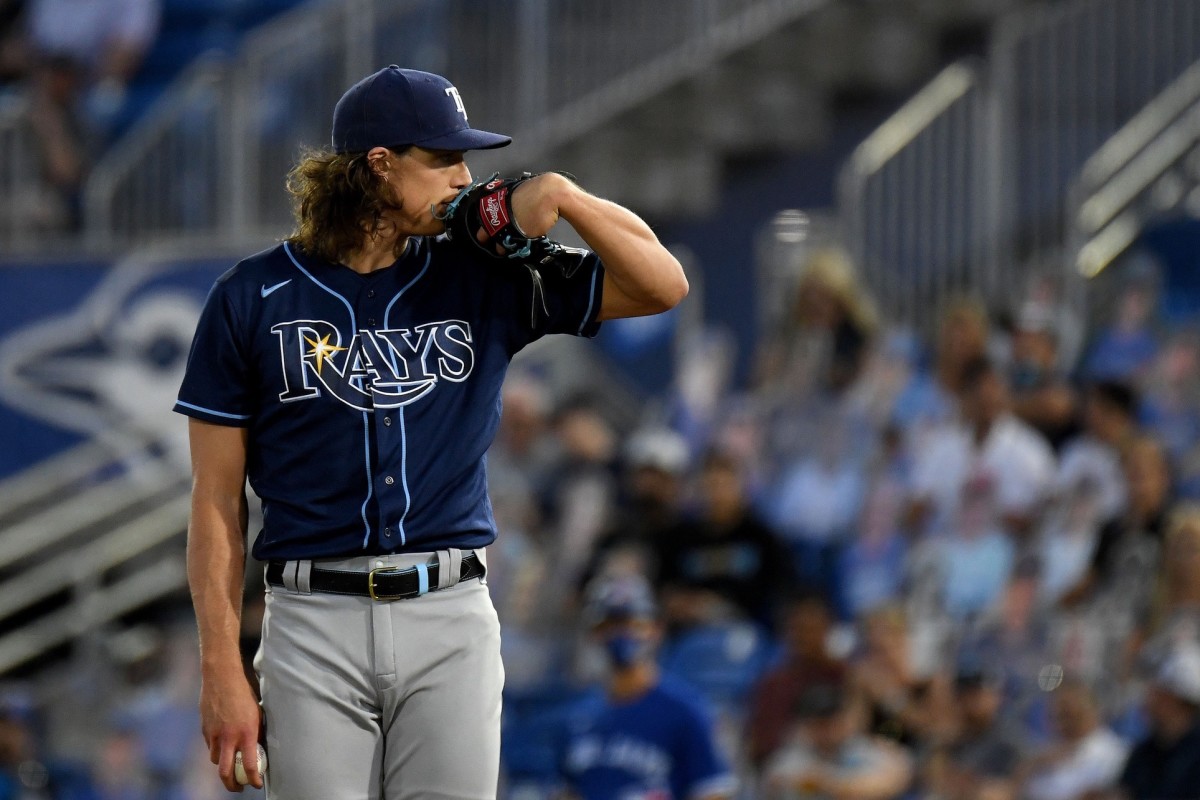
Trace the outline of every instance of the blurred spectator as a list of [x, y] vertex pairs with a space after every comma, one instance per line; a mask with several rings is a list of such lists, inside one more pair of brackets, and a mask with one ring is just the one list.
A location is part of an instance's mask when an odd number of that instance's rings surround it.
[[[489, 494], [510, 497], [522, 497], [532, 501], [543, 493], [551, 472], [556, 454], [550, 428], [550, 400], [546, 388], [536, 379], [513, 372], [505, 381], [502, 391], [502, 411], [497, 435], [488, 452], [488, 468]], [[525, 527], [536, 527], [541, 520], [520, 520]]]
[[973, 360], [963, 368], [960, 379], [962, 422], [941, 427], [914, 451], [913, 502], [908, 512], [909, 521], [919, 530], [944, 533], [956, 518], [961, 502], [969, 497], [966, 486], [988, 486], [1006, 532], [1022, 534], [1028, 530], [1052, 481], [1055, 468], [1054, 456], [1043, 437], [1011, 413], [1007, 380], [988, 359]]
[[139, 738], [133, 730], [116, 725], [113, 730], [106, 734], [98, 747], [96, 771], [96, 789], [98, 800], [158, 800], [153, 792], [142, 756]]
[[36, 724], [36, 709], [31, 699], [19, 691], [10, 691], [0, 698], [0, 800], [99, 800], [99, 795], [88, 770], [84, 765], [56, 759], [44, 750], [38, 735]]
[[921, 345], [914, 333], [904, 328], [896, 327], [881, 332], [877, 337], [877, 345], [872, 348], [861, 376], [848, 395], [846, 404], [848, 412], [873, 431], [892, 426], [902, 431], [894, 413], [897, 399], [914, 380], [914, 375], [921, 357]]
[[851, 385], [860, 373], [877, 327], [877, 317], [873, 306], [859, 282], [849, 255], [837, 247], [815, 250], [808, 259], [797, 283], [791, 313], [762, 349], [756, 381], [762, 391], [791, 402], [814, 393], [840, 393]]
[[1160, 583], [1155, 595], [1150, 622], [1150, 640], [1143, 648], [1148, 654], [1172, 648], [1182, 643], [1200, 644], [1200, 505], [1186, 503], [1173, 509], [1168, 518], [1163, 546], [1163, 567], [1160, 573]]
[[590, 398], [578, 396], [565, 401], [555, 415], [553, 427], [561, 447], [561, 453], [552, 466], [546, 491], [548, 542], [553, 549], [553, 597], [570, 596], [599, 535], [612, 524], [612, 511], [617, 495], [616, 462], [618, 451], [617, 432]]
[[80, 188], [93, 156], [107, 144], [106, 138], [126, 100], [127, 88], [157, 32], [161, 0], [28, 0], [29, 36], [34, 62], [32, 120], [42, 152], [43, 168], [46, 178], [62, 199], [68, 226], [75, 227], [80, 223]]
[[862, 703], [868, 731], [890, 739], [914, 749], [934, 733], [939, 717], [944, 716], [948, 707], [948, 685], [936, 675], [919, 674], [912, 657], [912, 644], [904, 611], [900, 606], [884, 606], [870, 611], [862, 619], [864, 649], [852, 667], [851, 682], [857, 699]]
[[1152, 327], [1152, 315], [1156, 305], [1156, 265], [1151, 264], [1149, 257], [1135, 254], [1136, 261], [1132, 265], [1134, 272], [1121, 291], [1111, 323], [1099, 331], [1087, 353], [1083, 367], [1084, 376], [1091, 379], [1107, 379], [1127, 381], [1136, 381], [1141, 378], [1157, 354], [1159, 345]]
[[1150, 733], [1134, 747], [1121, 775], [1119, 784], [1124, 796], [1133, 800], [1159, 800], [1196, 797], [1200, 786], [1200, 645], [1188, 644], [1179, 646], [1164, 659], [1147, 690], [1145, 708], [1150, 724]]
[[1058, 336], [1051, 310], [1028, 302], [1019, 312], [1013, 334], [1009, 378], [1013, 396], [1013, 410], [1016, 415], [1041, 433], [1056, 449], [1072, 432], [1075, 424], [1077, 400], [1073, 387], [1067, 382], [1065, 370], [1059, 356]]
[[939, 748], [928, 764], [927, 789], [946, 800], [1001, 800], [1014, 797], [1016, 789], [1014, 772], [1022, 754], [1023, 733], [1019, 729], [1002, 720], [999, 714], [1002, 702], [1001, 683], [995, 673], [978, 659], [968, 655], [963, 657], [955, 677], [956, 719], [957, 731], [944, 746]]
[[879, 452], [870, 469], [867, 492], [858, 521], [857, 534], [844, 549], [837, 569], [839, 581], [835, 598], [845, 604], [838, 610], [852, 619], [875, 607], [897, 600], [901, 596], [908, 545], [900, 523], [908, 493], [907, 482], [908, 465], [899, 430], [890, 426], [881, 434]]
[[778, 602], [793, 580], [787, 550], [749, 506], [739, 468], [733, 459], [720, 452], [712, 451], [704, 458], [700, 478], [698, 515], [664, 534], [658, 550], [659, 588], [669, 629], [738, 618], [751, 619], [769, 630], [773, 629]]
[[[1150, 437], [1137, 437], [1127, 445], [1122, 455], [1122, 467], [1126, 476], [1129, 500], [1126, 512], [1104, 525], [1091, 561], [1081, 580], [1063, 595], [1060, 602], [1068, 611], [1065, 618], [1073, 630], [1064, 642], [1063, 661], [1092, 681], [1110, 704], [1109, 713], [1124, 712], [1131, 698], [1116, 695], [1132, 676], [1137, 649], [1148, 632], [1158, 586], [1167, 513], [1171, 502], [1171, 483], [1167, 461], [1160, 445]], [[1086, 663], [1089, 659], [1103, 666], [1099, 669]]]
[[488, 490], [497, 527], [503, 533], [488, 550], [488, 581], [494, 605], [507, 630], [501, 646], [506, 668], [506, 686], [523, 687], [544, 679], [549, 668], [548, 663], [566, 647], [553, 630], [562, 611], [558, 586], [546, 579], [553, 554], [540, 506], [558, 453], [549, 422], [550, 400], [544, 385], [534, 377], [515, 371], [506, 379], [502, 392], [502, 412], [497, 436], [488, 452]]
[[1048, 748], [1026, 760], [1019, 771], [1026, 776], [1021, 794], [1029, 800], [1086, 800], [1112, 788], [1116, 783], [1128, 754], [1128, 745], [1111, 730], [1102, 724], [1093, 694], [1084, 683], [1069, 678], [1055, 690], [1051, 698], [1053, 726], [1056, 738]]
[[1021, 309], [1045, 318], [1054, 334], [1058, 356], [1058, 366], [1064, 372], [1071, 372], [1078, 362], [1085, 334], [1084, 325], [1079, 312], [1063, 295], [1063, 287], [1069, 285], [1071, 281], [1064, 281], [1061, 269], [1053, 268], [1031, 274]]
[[994, 486], [990, 476], [978, 473], [962, 486], [963, 494], [949, 535], [930, 543], [939, 551], [942, 602], [949, 617], [956, 622], [967, 622], [990, 610], [999, 599], [1007, 582], [1015, 560], [1016, 550], [1010, 538], [1001, 527]]
[[843, 659], [830, 649], [833, 626], [832, 612], [826, 600], [819, 593], [807, 592], [791, 597], [784, 608], [781, 633], [782, 653], [780, 663], [762, 676], [754, 689], [746, 726], [748, 757], [752, 765], [760, 768], [767, 759], [783, 742], [791, 716], [801, 695], [812, 686], [844, 683], [848, 677], [848, 669]]
[[1065, 593], [1078, 583], [1088, 570], [1105, 517], [1102, 512], [1100, 486], [1090, 475], [1081, 474], [1049, 508], [1047, 516], [1040, 529], [1037, 544], [1037, 553], [1040, 569], [1040, 596], [1048, 603], [1057, 603]]
[[902, 795], [909, 786], [913, 775], [912, 763], [906, 752], [892, 741], [862, 732], [859, 717], [853, 710], [843, 687], [834, 684], [813, 686], [806, 690], [794, 707], [795, 720], [787, 742], [770, 760], [765, 770], [765, 797], [786, 800], [799, 797], [814, 798], [869, 800], [888, 800]]
[[1058, 620], [1053, 609], [1044, 605], [1039, 596], [1040, 569], [1034, 556], [1025, 555], [1018, 560], [998, 602], [962, 634], [959, 651], [970, 653], [988, 665], [999, 686], [1003, 699], [1001, 714], [1005, 721], [1024, 728], [1031, 741], [1047, 737], [1045, 694], [1034, 679], [1045, 665], [1055, 661], [1057, 641], [1054, 636]]
[[1094, 483], [1099, 493], [1099, 512], [1106, 520], [1123, 512], [1126, 501], [1125, 478], [1120, 467], [1120, 452], [1137, 434], [1137, 417], [1138, 397], [1130, 385], [1116, 381], [1098, 381], [1086, 389], [1083, 410], [1084, 430], [1064, 446], [1057, 481], [1058, 491], [1069, 491], [1085, 478]]
[[1122, 455], [1122, 466], [1127, 485], [1128, 501], [1126, 512], [1103, 526], [1088, 570], [1078, 584], [1064, 596], [1064, 602], [1073, 603], [1091, 597], [1101, 601], [1108, 599], [1113, 609], [1132, 615], [1139, 623], [1144, 623], [1150, 607], [1156, 574], [1159, 568], [1166, 516], [1171, 500], [1171, 478], [1165, 454], [1159, 444], [1149, 437], [1139, 437], [1128, 443]]
[[958, 399], [963, 387], [963, 379], [967, 365], [986, 356], [989, 330], [987, 314], [982, 305], [971, 300], [961, 299], [951, 303], [941, 317], [932, 367], [915, 377], [896, 400], [892, 416], [916, 447], [929, 429], [956, 418], [958, 409]]
[[[1144, 398], [1142, 418], [1146, 427], [1162, 441], [1175, 464], [1182, 465], [1195, 455], [1197, 446], [1200, 442], [1200, 333], [1193, 329], [1178, 332], [1167, 341], [1143, 382]], [[1200, 470], [1193, 468], [1188, 470], [1189, 491], [1200, 500]]]
[[624, 469], [624, 499], [614, 525], [597, 540], [581, 578], [580, 585], [589, 584], [595, 576], [612, 573], [635, 573], [655, 582], [659, 574], [655, 553], [663, 536], [681, 522], [683, 489], [690, 457], [686, 441], [673, 431], [663, 428], [648, 428], [632, 434], [625, 448]]
[[[188, 767], [189, 746], [200, 724], [197, 696], [199, 684], [198, 665], [198, 642], [192, 625], [180, 625], [161, 634], [155, 648], [128, 668], [126, 675], [130, 690], [115, 712], [115, 729], [137, 738], [152, 796], [164, 796], [181, 782]], [[248, 604], [247, 616], [252, 619], [255, 614], [253, 600]], [[261, 629], [261, 619], [258, 628], [252, 629], [256, 636]], [[253, 651], [243, 655], [252, 658]]]
[[608, 666], [604, 701], [581, 712], [568, 732], [559, 763], [571, 792], [583, 800], [612, 800], [629, 797], [666, 797], [717, 800], [732, 797], [737, 783], [716, 743], [710, 716], [691, 691], [661, 679], [654, 655], [662, 635], [650, 587], [641, 576], [602, 578], [588, 588], [583, 620], [606, 654]]
[[822, 416], [821, 435], [812, 451], [786, 467], [776, 489], [769, 518], [775, 530], [783, 536], [792, 550], [798, 579], [818, 584], [833, 597], [837, 597], [840, 589], [838, 573], [842, 550], [860, 513], [865, 487], [861, 469], [852, 457], [846, 421], [838, 414], [831, 411]]

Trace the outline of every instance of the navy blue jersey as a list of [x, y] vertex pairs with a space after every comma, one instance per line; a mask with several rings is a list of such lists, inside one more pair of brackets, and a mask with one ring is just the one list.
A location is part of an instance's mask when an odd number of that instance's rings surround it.
[[585, 800], [682, 800], [718, 792], [733, 794], [735, 779], [715, 742], [712, 720], [685, 688], [665, 681], [636, 700], [622, 704], [609, 703], [581, 712], [563, 746], [560, 768], [570, 789]]
[[487, 546], [495, 537], [495, 524], [486, 491], [486, 455], [499, 421], [501, 388], [510, 359], [524, 346], [548, 333], [597, 334], [604, 270], [594, 253], [569, 275], [554, 267], [536, 275], [529, 268], [470, 254], [442, 239], [414, 237], [395, 265], [366, 275], [309, 256], [287, 242], [244, 260], [217, 280], [201, 314], [175, 410], [208, 423], [249, 427], [248, 478], [263, 503], [264, 526], [252, 549], [259, 560], [311, 558]]

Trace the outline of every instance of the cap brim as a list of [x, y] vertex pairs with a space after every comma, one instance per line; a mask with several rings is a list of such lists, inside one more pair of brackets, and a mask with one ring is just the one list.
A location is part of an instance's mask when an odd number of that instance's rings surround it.
[[443, 150], [479, 150], [499, 148], [509, 145], [512, 141], [511, 137], [486, 131], [467, 128], [456, 132], [413, 143], [423, 148]]

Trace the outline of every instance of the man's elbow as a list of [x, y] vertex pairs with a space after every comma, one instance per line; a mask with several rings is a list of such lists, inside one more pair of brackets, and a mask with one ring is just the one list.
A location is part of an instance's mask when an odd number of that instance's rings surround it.
[[655, 313], [661, 313], [675, 308], [688, 295], [690, 287], [686, 277], [681, 269], [673, 279], [665, 283], [655, 295], [654, 300], [658, 307]]

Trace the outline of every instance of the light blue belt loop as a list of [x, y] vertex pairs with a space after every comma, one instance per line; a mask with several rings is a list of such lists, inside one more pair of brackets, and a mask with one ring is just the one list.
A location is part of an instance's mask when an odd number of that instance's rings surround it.
[[426, 594], [429, 590], [429, 574], [428, 565], [424, 563], [417, 563], [416, 568], [418, 575], [418, 596]]

